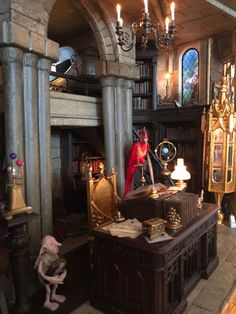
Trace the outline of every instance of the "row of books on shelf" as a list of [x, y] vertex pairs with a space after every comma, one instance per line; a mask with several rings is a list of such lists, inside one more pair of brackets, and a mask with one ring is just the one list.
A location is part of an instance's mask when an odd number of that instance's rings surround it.
[[196, 145], [192, 146], [186, 145], [177, 144], [176, 147], [177, 151], [177, 155], [180, 157], [185, 158], [183, 159], [193, 158], [197, 158], [198, 156], [197, 157], [198, 151], [198, 149]]
[[73, 161], [73, 173], [79, 173], [77, 172], [83, 173], [87, 170], [91, 168], [92, 168], [92, 172], [96, 173], [99, 172], [100, 169], [99, 169], [101, 162], [104, 166], [105, 165], [105, 161], [102, 159], [93, 159], [95, 160], [90, 160], [86, 162], [87, 161], [79, 161], [77, 160]]
[[139, 66], [139, 71], [140, 77], [149, 77], [150, 75], [150, 65], [147, 63], [142, 63], [138, 62]]
[[142, 82], [136, 83], [134, 85], [134, 91], [133, 89], [134, 94], [145, 94], [150, 93], [150, 82], [148, 81], [144, 81], [146, 82]]
[[192, 140], [197, 139], [199, 130], [198, 132], [197, 128], [191, 128], [185, 129], [184, 127], [180, 126], [176, 128], [167, 128], [166, 131], [166, 137], [170, 140]]
[[150, 109], [150, 99], [139, 97], [134, 97], [133, 100], [133, 109], [136, 110], [143, 110]]

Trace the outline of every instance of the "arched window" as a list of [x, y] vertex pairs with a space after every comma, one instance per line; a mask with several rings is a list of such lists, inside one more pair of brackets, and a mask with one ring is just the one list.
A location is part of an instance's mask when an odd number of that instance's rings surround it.
[[182, 101], [183, 105], [186, 105], [190, 103], [198, 103], [198, 97], [199, 91], [198, 93], [199, 69], [199, 54], [197, 50], [191, 48], [185, 52], [182, 58]]

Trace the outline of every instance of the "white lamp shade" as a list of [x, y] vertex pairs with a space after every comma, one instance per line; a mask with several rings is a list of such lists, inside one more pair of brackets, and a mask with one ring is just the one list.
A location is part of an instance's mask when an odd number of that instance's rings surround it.
[[183, 158], [178, 158], [177, 161], [177, 166], [176, 164], [175, 169], [171, 174], [171, 179], [178, 180], [189, 180], [191, 177], [190, 173], [187, 170], [185, 164], [184, 166], [184, 162]]

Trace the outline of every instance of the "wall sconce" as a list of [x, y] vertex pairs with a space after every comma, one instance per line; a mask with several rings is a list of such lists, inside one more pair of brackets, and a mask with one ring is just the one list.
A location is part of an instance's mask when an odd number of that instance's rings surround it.
[[202, 116], [202, 130], [204, 134], [203, 169], [202, 174], [203, 186], [210, 192], [215, 193], [216, 202], [219, 206], [218, 217], [218, 225], [223, 223], [224, 216], [221, 210], [221, 203], [225, 192], [226, 193], [231, 193], [236, 191], [236, 129], [235, 125], [236, 119], [236, 115], [234, 107], [234, 103], [230, 100], [230, 93], [228, 93], [226, 71], [226, 67], [224, 67], [224, 73], [222, 78], [222, 82], [219, 95], [219, 99], [213, 99], [212, 103], [207, 113], [206, 113], [205, 109]]
[[165, 22], [165, 29], [160, 29], [160, 22], [157, 29], [151, 22], [148, 9], [148, 0], [144, 0], [144, 12], [141, 21], [135, 22], [132, 23], [132, 33], [131, 35], [123, 30], [123, 20], [121, 17], [121, 7], [118, 3], [116, 7], [117, 13], [116, 33], [118, 38], [118, 44], [124, 52], [130, 51], [133, 47], [135, 43], [135, 38], [137, 33], [141, 33], [141, 46], [145, 49], [147, 48], [150, 35], [152, 33], [156, 47], [161, 46], [167, 46], [172, 44], [174, 36], [176, 32], [175, 23], [175, 4], [172, 0], [171, 7], [171, 24], [169, 17], [166, 17]]
[[186, 184], [185, 180], [189, 180], [191, 177], [190, 173], [187, 170], [185, 165], [184, 164], [184, 159], [182, 158], [177, 158], [177, 166], [176, 164], [175, 169], [171, 174], [171, 179], [176, 180], [176, 181], [175, 185], [180, 187], [185, 188], [187, 184]]

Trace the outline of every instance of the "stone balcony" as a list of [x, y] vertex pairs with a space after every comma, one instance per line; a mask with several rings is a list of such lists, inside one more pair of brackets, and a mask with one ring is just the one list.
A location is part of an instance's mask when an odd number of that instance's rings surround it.
[[102, 125], [102, 104], [100, 98], [78, 95], [73, 94], [50, 91], [50, 94], [51, 126], [70, 126], [74, 127], [83, 126], [97, 126]]

